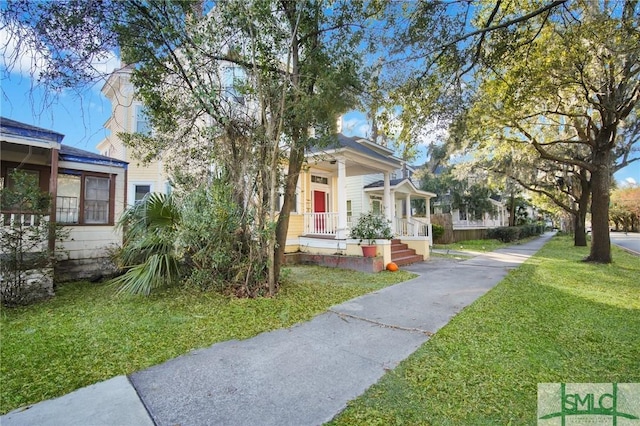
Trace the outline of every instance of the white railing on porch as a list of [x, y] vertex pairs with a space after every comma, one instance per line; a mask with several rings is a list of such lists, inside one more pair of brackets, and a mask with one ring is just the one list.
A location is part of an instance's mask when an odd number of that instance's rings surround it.
[[401, 218], [396, 218], [395, 222], [396, 228], [396, 235], [402, 237], [404, 236], [409, 237], [427, 237], [432, 244], [432, 225], [420, 219], [416, 218], [405, 219]]
[[415, 224], [411, 221], [407, 219], [399, 218], [395, 218], [395, 227], [396, 235], [401, 236], [416, 236], [416, 228]]
[[328, 212], [323, 213], [304, 213], [304, 234], [327, 235], [335, 235], [338, 227], [338, 213]]
[[[49, 219], [48, 215], [37, 214], [26, 212], [9, 212], [5, 213], [0, 213], [0, 226], [5, 227], [4, 231], [9, 235], [17, 235], [20, 227], [27, 227], [45, 225]], [[46, 249], [48, 241], [43, 241], [40, 247], [40, 243], [32, 244], [33, 240], [33, 235], [29, 231], [29, 229], [24, 229], [23, 232], [22, 239], [23, 243], [31, 247], [30, 251], [38, 251]], [[4, 252], [5, 247], [1, 247], [0, 252]]]
[[0, 222], [1, 226], [12, 226], [21, 225], [25, 226], [38, 225], [40, 224], [41, 220], [48, 220], [49, 216], [44, 216], [40, 214], [28, 213], [14, 212], [9, 213], [0, 213]]

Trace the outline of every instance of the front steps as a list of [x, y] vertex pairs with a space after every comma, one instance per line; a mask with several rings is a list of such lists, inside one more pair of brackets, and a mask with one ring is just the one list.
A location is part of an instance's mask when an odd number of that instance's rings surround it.
[[391, 260], [399, 266], [408, 265], [413, 263], [425, 261], [423, 255], [418, 255], [414, 249], [409, 249], [407, 244], [402, 243], [399, 239], [391, 239]]

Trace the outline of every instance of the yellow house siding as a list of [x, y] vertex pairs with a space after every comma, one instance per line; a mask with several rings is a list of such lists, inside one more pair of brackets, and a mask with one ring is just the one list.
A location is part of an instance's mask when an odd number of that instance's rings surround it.
[[303, 215], [299, 214], [291, 214], [289, 220], [289, 224], [287, 236], [287, 240], [296, 239], [303, 234], [304, 230], [304, 219]]

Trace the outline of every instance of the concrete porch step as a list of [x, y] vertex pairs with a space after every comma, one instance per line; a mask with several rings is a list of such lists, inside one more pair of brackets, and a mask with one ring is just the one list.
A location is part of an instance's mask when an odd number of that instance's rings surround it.
[[395, 259], [416, 255], [416, 251], [412, 249], [402, 249], [404, 250], [399, 250], [393, 251], [392, 249], [391, 256], [392, 261], [395, 261]]
[[391, 245], [391, 249], [392, 253], [394, 251], [405, 250], [408, 248], [408, 244], [402, 243], [392, 243]]
[[424, 257], [422, 255], [418, 255], [414, 254], [414, 255], [407, 256], [391, 260], [399, 266], [404, 266], [415, 263], [424, 261]]

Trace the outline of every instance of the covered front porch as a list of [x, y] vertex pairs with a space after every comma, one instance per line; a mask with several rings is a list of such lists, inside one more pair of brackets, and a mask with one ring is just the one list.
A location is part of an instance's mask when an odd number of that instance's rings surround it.
[[[340, 134], [339, 146], [309, 154], [307, 166], [299, 180], [297, 214], [291, 214], [288, 252], [297, 251], [316, 254], [362, 255], [360, 241], [350, 239], [350, 230], [361, 214], [371, 211], [381, 214], [389, 221], [394, 235], [424, 257], [428, 257], [432, 234], [429, 217], [414, 217], [411, 207], [411, 199], [424, 199], [429, 212], [429, 200], [433, 194], [418, 190], [408, 178], [394, 179], [395, 175], [402, 173], [403, 161], [393, 156], [392, 150], [364, 139], [350, 138]], [[383, 256], [385, 264], [392, 261], [391, 242], [387, 240], [377, 240], [378, 256]]]

